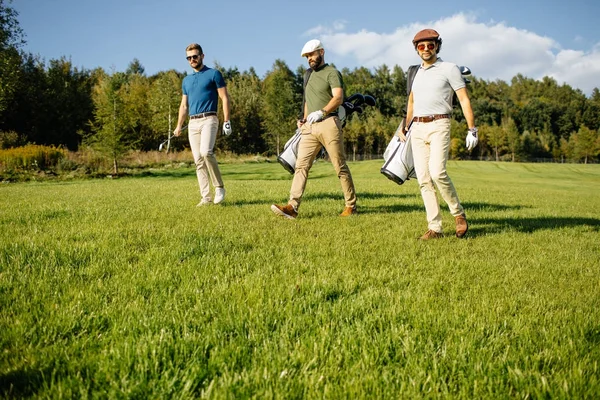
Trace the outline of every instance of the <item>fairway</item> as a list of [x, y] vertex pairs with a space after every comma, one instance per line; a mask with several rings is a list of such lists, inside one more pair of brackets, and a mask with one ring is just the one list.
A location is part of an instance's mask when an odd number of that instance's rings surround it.
[[271, 213], [270, 204], [287, 202], [292, 176], [276, 163], [236, 163], [220, 165], [228, 194], [223, 205], [197, 208], [199, 194], [193, 169], [156, 170], [144, 177], [0, 185], [0, 397], [87, 398], [413, 398], [425, 397], [478, 398], [598, 398], [600, 389], [600, 165], [506, 163], [454, 161], [447, 164], [471, 227], [464, 240], [453, 237], [454, 222], [442, 200], [445, 238], [426, 242], [415, 240], [428, 229], [416, 180], [398, 186], [379, 173], [382, 160], [349, 163], [357, 189], [359, 216], [339, 218], [344, 205], [340, 185], [330, 164], [319, 160], [312, 169], [297, 220], [286, 220]]

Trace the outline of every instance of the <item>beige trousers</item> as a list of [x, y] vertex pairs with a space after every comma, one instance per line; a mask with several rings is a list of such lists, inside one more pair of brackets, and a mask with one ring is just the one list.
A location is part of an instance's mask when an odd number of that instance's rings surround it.
[[221, 188], [224, 186], [218, 164], [215, 156], [213, 150], [215, 144], [218, 127], [218, 119], [216, 115], [203, 118], [189, 120], [188, 131], [189, 140], [196, 167], [196, 173], [202, 199], [208, 201], [212, 201], [209, 183], [209, 174], [213, 186]]
[[290, 193], [290, 198], [289, 203], [297, 209], [300, 205], [302, 196], [305, 189], [309, 171], [316, 157], [323, 146], [324, 146], [334, 167], [341, 184], [344, 196], [346, 207], [355, 207], [356, 203], [356, 197], [355, 190], [351, 174], [346, 162], [344, 150], [343, 135], [339, 118], [334, 116], [313, 124], [304, 124], [301, 129], [302, 136], [298, 148], [298, 152], [294, 176]]
[[428, 228], [437, 232], [442, 232], [442, 219], [435, 187], [439, 190], [442, 197], [447, 204], [452, 215], [457, 216], [463, 214], [464, 210], [460, 203], [454, 186], [446, 170], [446, 166], [449, 154], [450, 142], [450, 119], [441, 119], [427, 123], [414, 122], [411, 129], [411, 139], [415, 171], [419, 184], [427, 215]]

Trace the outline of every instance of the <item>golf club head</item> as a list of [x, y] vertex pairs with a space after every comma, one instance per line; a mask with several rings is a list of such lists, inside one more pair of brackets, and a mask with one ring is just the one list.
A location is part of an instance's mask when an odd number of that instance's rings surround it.
[[376, 104], [376, 100], [373, 96], [369, 95], [364, 95], [364, 100], [365, 104], [369, 105], [370, 106], [375, 106]]
[[343, 107], [347, 110], [348, 113], [352, 112], [352, 111], [354, 108], [355, 107], [353, 103], [347, 101], [343, 103]]
[[158, 150], [159, 152], [162, 151], [164, 144], [164, 142], [160, 144]]
[[465, 66], [460, 66], [459, 69], [462, 75], [470, 75], [471, 73], [471, 71], [469, 67]]
[[355, 93], [347, 98], [345, 101], [348, 102], [352, 103], [355, 106], [357, 106], [363, 103], [364, 103], [365, 100], [363, 95], [359, 93]]

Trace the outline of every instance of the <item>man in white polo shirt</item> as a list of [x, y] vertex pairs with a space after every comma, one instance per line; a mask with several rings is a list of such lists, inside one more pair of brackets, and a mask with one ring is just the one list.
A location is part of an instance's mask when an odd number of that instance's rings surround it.
[[453, 94], [456, 93], [468, 126], [467, 141], [467, 149], [471, 150], [477, 145], [477, 129], [474, 123], [474, 116], [463, 78], [457, 65], [443, 61], [438, 57], [443, 41], [434, 29], [424, 29], [415, 35], [413, 43], [422, 63], [415, 76], [408, 101], [406, 121], [412, 121], [411, 132], [411, 142], [415, 169], [426, 211], [428, 223], [428, 231], [419, 239], [426, 240], [443, 237], [441, 212], [436, 192], [436, 187], [447, 204], [451, 213], [455, 218], [456, 228], [455, 232], [457, 237], [462, 238], [467, 233], [468, 225], [463, 208], [460, 203], [454, 186], [446, 171], [450, 145], [450, 118]]

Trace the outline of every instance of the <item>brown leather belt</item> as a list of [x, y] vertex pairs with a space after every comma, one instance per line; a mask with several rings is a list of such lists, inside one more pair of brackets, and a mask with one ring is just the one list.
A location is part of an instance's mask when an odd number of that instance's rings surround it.
[[427, 123], [435, 121], [441, 119], [450, 118], [450, 114], [437, 114], [433, 115], [419, 117], [415, 117], [413, 118], [413, 122], [418, 122]]
[[201, 113], [193, 115], [190, 116], [190, 119], [195, 119], [204, 118], [210, 116], [216, 116], [217, 114], [217, 112], [204, 112], [206, 113]]

